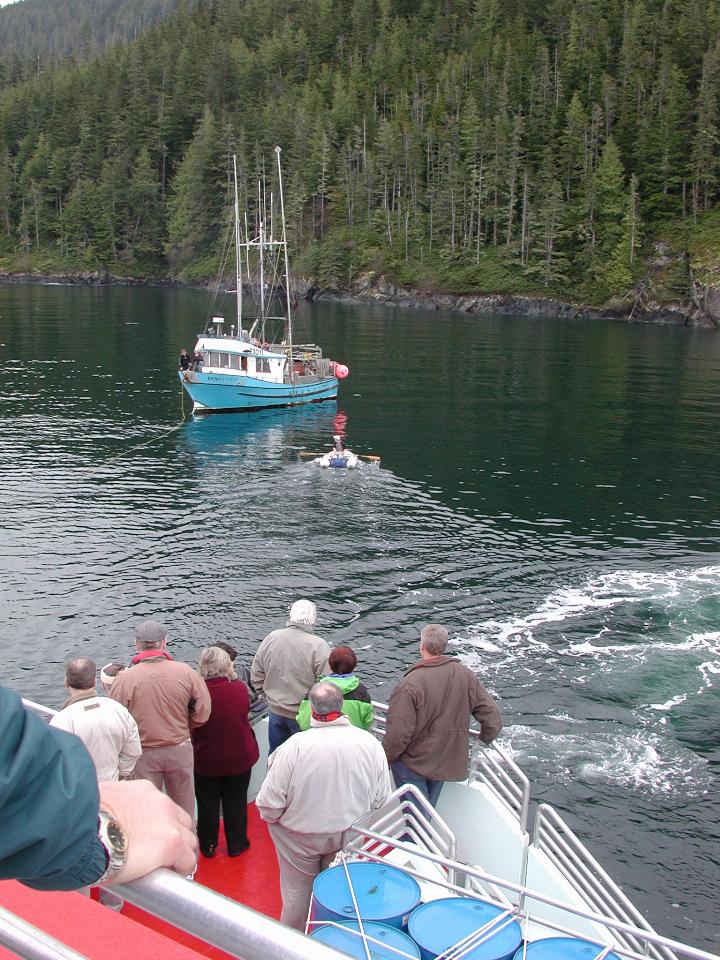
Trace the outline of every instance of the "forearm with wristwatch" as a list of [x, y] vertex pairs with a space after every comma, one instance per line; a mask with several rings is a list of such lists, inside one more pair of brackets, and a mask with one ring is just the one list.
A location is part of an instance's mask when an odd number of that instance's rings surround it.
[[105, 856], [105, 868], [103, 873], [95, 883], [102, 884], [109, 884], [115, 881], [124, 868], [127, 858], [129, 843], [126, 835], [120, 823], [111, 813], [101, 808], [98, 815], [98, 838], [103, 848]]

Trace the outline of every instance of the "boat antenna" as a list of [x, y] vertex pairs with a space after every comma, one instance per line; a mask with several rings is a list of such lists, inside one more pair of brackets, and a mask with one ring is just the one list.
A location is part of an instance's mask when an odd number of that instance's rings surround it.
[[234, 194], [235, 232], [236, 264], [236, 294], [237, 326], [238, 336], [242, 338], [242, 299], [243, 295], [242, 282], [242, 255], [240, 229], [238, 188], [236, 156], [233, 154]]
[[282, 177], [280, 157], [281, 152], [281, 148], [278, 144], [275, 148], [277, 160], [281, 215], [282, 237], [282, 244], [284, 252], [286, 289], [288, 335], [290, 370], [290, 382], [294, 384], [293, 344], [292, 333], [291, 301], [289, 265], [288, 257], [285, 216]]

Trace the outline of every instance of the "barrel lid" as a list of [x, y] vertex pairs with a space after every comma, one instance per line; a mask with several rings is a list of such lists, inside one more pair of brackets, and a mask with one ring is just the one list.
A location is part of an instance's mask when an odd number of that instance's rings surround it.
[[[593, 960], [606, 948], [602, 945], [578, 938], [566, 937], [552, 937], [531, 942], [526, 949], [527, 960]], [[609, 952], [604, 960], [620, 960], [614, 952]], [[521, 947], [516, 953], [513, 960], [523, 960]]]
[[[347, 867], [361, 918], [365, 920], [381, 920], [406, 914], [415, 908], [420, 899], [420, 888], [416, 880], [401, 870], [390, 865], [366, 862], [352, 862]], [[317, 902], [330, 912], [352, 919], [356, 916], [352, 897], [343, 864], [324, 871], [316, 877], [313, 886], [313, 895]]]
[[[504, 909], [494, 904], [472, 898], [452, 897], [432, 901], [419, 906], [411, 915], [408, 925], [408, 933], [422, 949], [434, 955], [439, 954], [505, 913]], [[522, 939], [520, 926], [515, 920], [508, 922], [508, 917], [497, 921], [498, 932], [487, 931], [487, 939], [470, 949], [465, 956], [466, 960], [494, 960], [512, 955], [520, 944]]]
[[[420, 952], [416, 945], [408, 936], [398, 929], [387, 925], [373, 922], [363, 922], [363, 928], [367, 936], [383, 944], [368, 941], [371, 960], [403, 960], [402, 956], [395, 951], [400, 951], [415, 958], [420, 958]], [[351, 956], [363, 960], [368, 960], [362, 938], [358, 935], [360, 928], [357, 922], [351, 921], [336, 925], [321, 925], [313, 930], [310, 936]]]

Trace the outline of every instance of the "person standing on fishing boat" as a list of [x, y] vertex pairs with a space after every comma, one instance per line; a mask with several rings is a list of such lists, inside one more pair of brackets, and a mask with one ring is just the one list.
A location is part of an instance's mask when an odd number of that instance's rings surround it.
[[186, 348], [184, 346], [181, 350], [179, 357], [179, 369], [184, 372], [187, 372], [191, 365], [192, 360]]

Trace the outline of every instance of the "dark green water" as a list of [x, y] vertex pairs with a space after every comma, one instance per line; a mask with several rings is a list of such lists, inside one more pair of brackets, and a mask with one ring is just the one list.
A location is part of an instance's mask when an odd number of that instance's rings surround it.
[[[168, 622], [178, 655], [192, 663], [203, 644], [220, 638], [239, 644], [248, 659], [264, 634], [283, 622], [289, 602], [302, 594], [317, 600], [324, 636], [358, 647], [364, 679], [382, 699], [416, 653], [418, 628], [430, 620], [447, 624], [455, 648], [499, 696], [507, 719], [503, 740], [535, 782], [534, 798], [553, 802], [660, 931], [717, 950], [720, 945], [717, 868], [720, 810], [720, 575], [718, 501], [720, 465], [720, 336], [711, 332], [505, 317], [489, 319], [332, 305], [300, 306], [297, 334], [321, 342], [329, 355], [351, 366], [338, 402], [299, 409], [181, 421], [181, 395], [174, 368], [180, 345], [190, 346], [208, 311], [204, 294], [186, 291], [0, 286], [3, 636], [0, 640], [3, 682], [50, 705], [62, 700], [63, 663], [80, 651], [102, 662], [129, 656], [133, 622], [151, 614]], [[383, 457], [382, 469], [327, 473], [298, 461], [297, 450], [326, 448], [337, 412], [346, 413], [348, 445]]]

